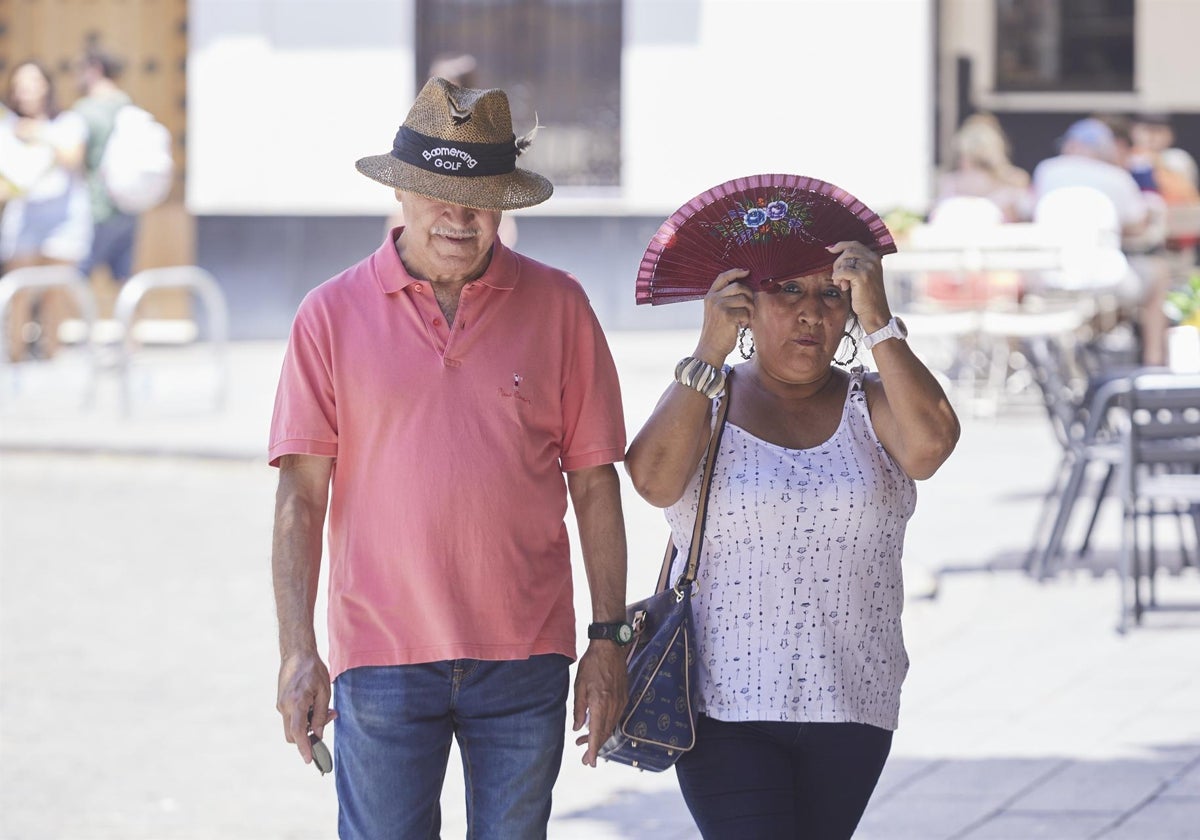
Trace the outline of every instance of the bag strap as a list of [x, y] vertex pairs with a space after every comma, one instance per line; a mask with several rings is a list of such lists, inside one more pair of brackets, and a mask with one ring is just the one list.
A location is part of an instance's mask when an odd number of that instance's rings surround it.
[[[733, 370], [726, 368], [727, 377], [725, 392], [718, 402], [716, 423], [710, 438], [697, 507], [697, 514], [692, 537], [688, 565], [683, 575], [677, 583], [676, 588], [688, 586], [694, 581], [697, 573], [708, 503], [709, 493], [717, 453], [724, 429], [729, 406], [730, 380]], [[673, 537], [669, 536], [659, 577], [655, 592], [661, 592], [667, 588], [670, 572], [677, 550], [674, 545]]]
[[674, 544], [673, 535], [668, 535], [666, 547], [657, 583], [654, 592], [658, 593], [663, 591], [667, 588], [670, 570], [677, 552]]

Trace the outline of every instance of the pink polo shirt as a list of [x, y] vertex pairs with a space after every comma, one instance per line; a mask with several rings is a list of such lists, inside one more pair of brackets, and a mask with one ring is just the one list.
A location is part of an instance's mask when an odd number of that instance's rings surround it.
[[564, 472], [621, 461], [626, 443], [618, 381], [608, 346], [582, 288], [571, 276], [514, 253], [497, 241], [487, 273], [464, 288], [454, 326], [447, 326], [430, 285], [407, 274], [389, 237], [373, 255], [308, 293], [296, 316], [282, 370], [271, 428], [269, 457], [274, 466], [285, 453], [335, 457], [328, 524], [330, 669], [333, 678], [348, 668], [468, 658], [509, 661], [547, 652], [575, 656], [575, 628]]

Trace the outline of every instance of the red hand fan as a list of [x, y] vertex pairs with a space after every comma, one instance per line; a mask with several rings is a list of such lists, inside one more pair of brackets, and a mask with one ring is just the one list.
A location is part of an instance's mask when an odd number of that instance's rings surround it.
[[861, 201], [835, 185], [813, 178], [783, 174], [764, 174], [729, 180], [692, 199], [671, 215], [652, 238], [641, 261], [636, 284], [636, 303], [661, 304], [703, 298], [719, 273], [732, 268], [748, 269], [751, 275], [741, 281], [760, 289], [770, 288], [773, 281], [812, 273], [830, 267], [837, 258], [825, 248], [840, 241], [860, 241], [881, 255], [896, 252], [894, 240], [883, 221]]

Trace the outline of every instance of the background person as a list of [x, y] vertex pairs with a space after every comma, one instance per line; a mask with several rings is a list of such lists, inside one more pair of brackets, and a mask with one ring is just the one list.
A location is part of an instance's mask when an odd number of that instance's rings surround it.
[[1186, 150], [1176, 147], [1174, 133], [1168, 115], [1159, 113], [1142, 113], [1133, 120], [1131, 128], [1132, 149], [1131, 156], [1141, 168], [1150, 172], [1150, 186], [1161, 195], [1168, 206], [1192, 205], [1200, 202], [1200, 194], [1197, 183], [1197, 165], [1195, 160]]
[[[902, 590], [901, 561], [905, 529], [915, 503], [914, 479], [931, 477], [956, 446], [958, 421], [938, 382], [912, 352], [886, 301], [880, 257], [861, 243], [842, 242], [830, 247], [832, 268], [782, 281], [776, 293], [756, 292], [740, 281], [748, 272], [733, 269], [718, 276], [705, 298], [701, 335], [691, 357], [717, 369], [738, 342], [738, 328], [749, 328], [754, 346], [724, 383], [730, 399], [728, 423], [713, 473], [709, 514], [694, 601], [701, 695], [696, 746], [675, 765], [683, 796], [704, 838], [850, 838], [889, 754], [907, 662], [901, 631]], [[626, 466], [639, 494], [666, 513], [679, 554], [671, 580], [686, 560], [714, 407], [709, 398], [678, 380], [669, 386], [627, 453]], [[871, 339], [879, 374], [840, 369], [834, 355], [856, 321]]]
[[1126, 319], [1136, 324], [1142, 364], [1161, 365], [1165, 361], [1167, 319], [1162, 307], [1170, 284], [1170, 273], [1163, 246], [1162, 216], [1166, 209], [1158, 196], [1141, 188], [1132, 173], [1119, 163], [1119, 146], [1110, 127], [1096, 117], [1073, 122], [1060, 141], [1060, 154], [1040, 162], [1032, 173], [1035, 194], [1039, 201], [1055, 190], [1064, 187], [1088, 187], [1103, 193], [1111, 202], [1117, 214], [1120, 242], [1134, 274], [1132, 287], [1119, 290]]
[[[309, 728], [319, 737], [329, 719], [330, 677], [336, 688], [335, 768], [342, 838], [437, 838], [440, 824], [439, 798], [452, 738], [457, 738], [466, 774], [471, 838], [544, 838], [563, 749], [569, 665], [576, 649], [570, 554], [564, 520], [569, 492], [577, 518], [594, 619], [575, 681], [574, 727], [588, 726], [583, 761], [591, 766], [626, 702], [624, 655], [612, 638], [625, 616], [625, 539], [616, 469], [625, 445], [620, 392], [610, 351], [582, 289], [571, 276], [514, 253], [495, 238], [503, 210], [544, 202], [553, 190], [544, 177], [514, 166], [519, 148], [504, 91], [465, 89], [434, 78], [423, 87], [389, 153], [361, 159], [358, 171], [397, 190], [407, 224], [366, 259], [310, 292], [299, 309], [285, 358], [271, 431], [270, 462], [280, 467], [273, 560], [281, 655], [278, 704], [288, 740], [310, 761]], [[313, 617], [327, 503], [329, 508], [329, 668], [316, 648]]]
[[[1142, 171], [1149, 174], [1150, 183], [1162, 198], [1169, 215], [1183, 208], [1194, 208], [1200, 205], [1200, 170], [1194, 157], [1187, 150], [1175, 146], [1174, 132], [1168, 115], [1159, 113], [1144, 113], [1135, 118], [1132, 128], [1133, 146], [1131, 157]], [[1185, 229], [1168, 236], [1165, 245], [1172, 268], [1172, 285], [1181, 285], [1186, 282], [1195, 261], [1195, 248], [1200, 239], [1200, 232]]]
[[[6, 101], [12, 115], [0, 123], [0, 155], [20, 155], [37, 164], [37, 171], [24, 173], [29, 179], [19, 192], [10, 180], [0, 187], [0, 201], [6, 201], [0, 220], [0, 264], [5, 272], [26, 266], [59, 264], [75, 265], [88, 253], [92, 238], [91, 218], [82, 170], [87, 127], [76, 113], [58, 110], [52, 77], [42, 65], [32, 60], [17, 64], [10, 75]], [[17, 293], [10, 303], [7, 351], [11, 360], [53, 356], [60, 345], [57, 332], [67, 305], [65, 290], [47, 289], [35, 297], [29, 290]]]
[[1149, 209], [1141, 189], [1131, 173], [1118, 163], [1118, 145], [1111, 128], [1099, 119], [1087, 118], [1073, 123], [1061, 137], [1059, 154], [1042, 161], [1035, 167], [1032, 178], [1035, 197], [1039, 199], [1057, 188], [1084, 186], [1098, 190], [1108, 197], [1117, 211], [1122, 238], [1132, 238], [1141, 234], [1149, 222]]
[[980, 197], [989, 199], [1001, 209], [1005, 221], [1024, 221], [1029, 219], [1032, 209], [1031, 183], [1029, 173], [1013, 164], [1009, 156], [1009, 143], [997, 119], [990, 114], [978, 113], [966, 118], [954, 136], [951, 153], [950, 168], [939, 175], [936, 202], [957, 197]]
[[86, 122], [88, 129], [85, 163], [94, 229], [94, 238], [90, 252], [79, 267], [88, 277], [97, 267], [106, 266], [114, 280], [120, 284], [132, 274], [137, 218], [118, 209], [105, 186], [99, 172], [104, 153], [114, 128], [118, 111], [133, 101], [116, 83], [123, 66], [117, 59], [100, 48], [92, 38], [80, 63], [80, 84], [83, 94], [72, 107]]

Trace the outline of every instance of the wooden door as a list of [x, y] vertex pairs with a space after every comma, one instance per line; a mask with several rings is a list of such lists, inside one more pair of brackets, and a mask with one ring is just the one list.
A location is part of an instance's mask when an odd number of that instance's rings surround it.
[[[134, 270], [194, 262], [194, 222], [183, 207], [186, 121], [187, 0], [0, 0], [0, 76], [6, 94], [8, 74], [17, 63], [32, 58], [47, 66], [53, 75], [59, 104], [67, 108], [79, 95], [77, 68], [89, 36], [95, 33], [102, 47], [125, 64], [118, 82], [137, 104], [154, 114], [172, 133], [176, 166], [176, 184], [167, 203], [141, 216]], [[150, 313], [164, 318], [182, 304], [168, 295], [149, 302]], [[94, 277], [103, 312], [109, 309], [115, 292], [108, 277]]]

